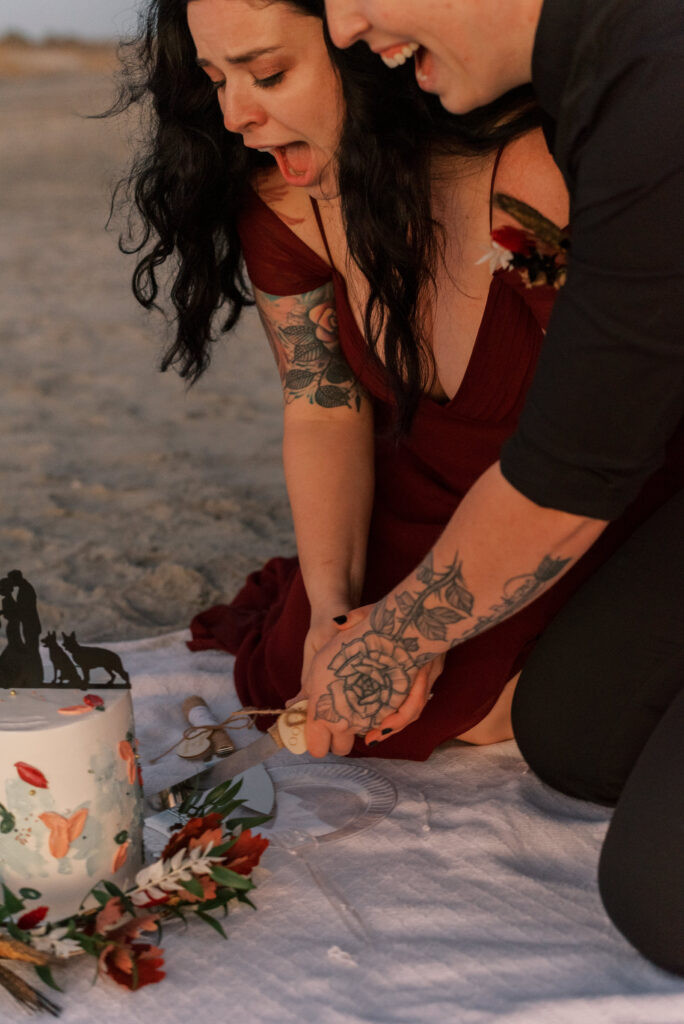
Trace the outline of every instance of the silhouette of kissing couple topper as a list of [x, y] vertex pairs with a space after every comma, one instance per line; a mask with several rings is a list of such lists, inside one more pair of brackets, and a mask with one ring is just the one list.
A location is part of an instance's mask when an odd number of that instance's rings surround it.
[[[19, 689], [57, 685], [85, 689], [90, 685], [99, 686], [130, 687], [130, 680], [118, 654], [104, 648], [80, 645], [74, 632], [61, 634], [62, 644], [58, 642], [55, 631], [50, 631], [41, 639], [41, 625], [37, 607], [36, 590], [19, 569], [13, 569], [0, 579], [0, 623], [5, 620], [6, 647], [0, 652], [0, 687]], [[43, 665], [40, 653], [40, 644], [48, 649], [54, 675], [50, 682], [44, 681]], [[91, 682], [91, 673], [99, 669], [106, 671], [109, 678], [104, 682]]]

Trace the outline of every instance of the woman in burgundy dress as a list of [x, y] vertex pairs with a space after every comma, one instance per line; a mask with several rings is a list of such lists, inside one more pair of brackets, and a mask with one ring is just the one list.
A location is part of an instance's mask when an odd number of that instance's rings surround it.
[[[534, 124], [536, 115], [524, 91], [466, 119], [453, 118], [417, 89], [412, 75], [386, 71], [364, 47], [337, 53], [328, 46], [322, 21], [323, 4], [157, 0], [139, 50], [146, 77], [133, 81], [120, 107], [152, 93], [157, 117], [153, 142], [131, 175], [145, 231], [133, 290], [148, 307], [158, 292], [154, 269], [172, 254], [179, 260], [172, 295], [177, 313], [177, 337], [164, 361], [192, 380], [207, 366], [213, 316], [225, 302], [230, 330], [249, 298], [242, 260], [283, 382], [285, 471], [297, 538], [298, 558], [276, 558], [252, 576], [234, 602], [211, 609], [194, 619], [192, 649], [219, 647], [236, 654], [235, 683], [244, 705], [277, 708], [298, 693], [312, 657], [337, 629], [334, 619], [379, 599], [419, 564], [472, 484], [498, 457], [501, 444], [514, 430], [537, 360], [555, 293], [552, 287], [527, 288], [518, 274], [483, 263], [492, 230], [508, 220], [492, 205], [493, 184], [564, 225], [568, 201], [561, 179]], [[568, 596], [631, 526], [626, 521], [616, 525], [549, 594], [493, 629], [468, 641], [425, 669], [435, 687], [420, 720], [371, 750], [358, 739], [353, 753], [422, 759], [448, 737], [486, 744], [511, 737], [510, 704], [517, 674], [538, 635]], [[438, 638], [449, 623], [429, 614], [419, 625], [424, 636]], [[467, 600], [459, 611], [458, 575], [455, 571], [450, 615], [465, 616]], [[655, 481], [649, 505], [660, 500], [668, 481]]]

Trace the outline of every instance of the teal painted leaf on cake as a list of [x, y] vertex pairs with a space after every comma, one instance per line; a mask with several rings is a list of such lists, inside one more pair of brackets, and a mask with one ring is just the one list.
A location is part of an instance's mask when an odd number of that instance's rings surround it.
[[14, 815], [0, 803], [0, 833], [4, 834], [8, 834], [15, 829], [16, 823]]
[[19, 890], [19, 894], [23, 899], [28, 900], [33, 900], [40, 899], [42, 895], [38, 890], [32, 888], [24, 887]]

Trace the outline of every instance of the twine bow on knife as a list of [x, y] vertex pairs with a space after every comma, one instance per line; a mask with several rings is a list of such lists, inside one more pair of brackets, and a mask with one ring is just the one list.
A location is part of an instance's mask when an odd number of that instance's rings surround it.
[[155, 764], [188, 740], [195, 740], [201, 737], [208, 739], [212, 731], [230, 726], [234, 729], [246, 729], [253, 728], [255, 724], [254, 718], [260, 716], [283, 717], [285, 725], [295, 728], [303, 726], [306, 721], [306, 711], [300, 708], [259, 709], [246, 707], [233, 712], [221, 721], [211, 725], [191, 725], [184, 730], [181, 738], [163, 752], [148, 761], [151, 766]]

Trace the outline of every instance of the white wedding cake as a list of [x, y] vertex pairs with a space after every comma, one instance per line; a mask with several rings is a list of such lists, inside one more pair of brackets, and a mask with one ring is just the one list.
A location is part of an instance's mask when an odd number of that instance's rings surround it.
[[123, 890], [131, 886], [142, 862], [142, 834], [141, 787], [136, 759], [130, 690], [121, 688], [71, 689], [60, 685], [30, 689], [0, 688], [0, 881], [23, 900], [27, 911], [47, 907], [44, 921], [57, 921], [76, 913], [92, 887], [102, 880], [112, 881]]

